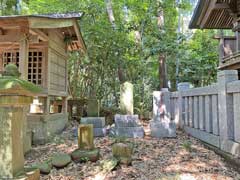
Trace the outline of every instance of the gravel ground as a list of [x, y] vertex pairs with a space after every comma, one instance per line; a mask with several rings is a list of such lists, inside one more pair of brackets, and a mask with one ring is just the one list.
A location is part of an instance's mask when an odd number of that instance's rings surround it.
[[[100, 148], [101, 156], [100, 160], [95, 163], [90, 162], [84, 163], [72, 163], [63, 169], [58, 169], [53, 168], [50, 174], [41, 176], [41, 180], [79, 180], [83, 179], [90, 180], [98, 180], [102, 179], [111, 180], [129, 180], [133, 179], [142, 180], [232, 180], [230, 179], [240, 180], [240, 173], [228, 166], [223, 159], [212, 151], [207, 149], [197, 140], [178, 130], [176, 139], [155, 139], [150, 137], [147, 123], [145, 123], [145, 130], [146, 136], [142, 139], [126, 139], [134, 144], [135, 148], [133, 158], [132, 166], [119, 165], [110, 173], [102, 175], [99, 171], [99, 162], [104, 159], [111, 157], [111, 146], [114, 142], [114, 139], [109, 137], [99, 138], [95, 138], [95, 147]], [[73, 136], [73, 129], [78, 126], [76, 123], [72, 123], [63, 133], [55, 137], [53, 137], [51, 143], [44, 145], [34, 147], [26, 156], [26, 164], [27, 166], [50, 159], [53, 154], [57, 152], [61, 152], [70, 153], [77, 148], [77, 138]]]

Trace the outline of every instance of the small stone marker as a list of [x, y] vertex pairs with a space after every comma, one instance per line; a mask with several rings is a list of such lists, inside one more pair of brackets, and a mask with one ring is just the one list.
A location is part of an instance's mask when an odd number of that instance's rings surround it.
[[122, 114], [127, 114], [132, 115], [133, 113], [133, 86], [130, 82], [126, 82], [120, 85], [120, 107]]
[[79, 149], [85, 150], [89, 150], [94, 149], [94, 145], [93, 132], [93, 125], [91, 124], [80, 124], [78, 130], [78, 145]]
[[128, 165], [131, 164], [132, 160], [133, 149], [133, 145], [132, 144], [124, 143], [115, 143], [112, 147], [112, 152], [114, 157], [120, 160], [120, 163]]

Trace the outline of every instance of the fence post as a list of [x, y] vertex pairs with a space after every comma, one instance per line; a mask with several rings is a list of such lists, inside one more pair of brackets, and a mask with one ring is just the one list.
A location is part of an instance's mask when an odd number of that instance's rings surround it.
[[228, 141], [231, 137], [230, 136], [231, 131], [233, 131], [233, 116], [232, 97], [227, 92], [227, 83], [238, 80], [238, 72], [235, 70], [226, 70], [218, 73], [218, 96], [219, 122], [219, 129], [220, 141], [220, 145], [221, 149], [226, 151], [228, 145]]
[[182, 106], [184, 106], [184, 101], [183, 103], [184, 99], [183, 100], [182, 95], [181, 91], [184, 91], [190, 89], [190, 83], [186, 82], [182, 82], [184, 83], [179, 83], [178, 86], [179, 97], [178, 98], [178, 110], [179, 126], [181, 128], [183, 128], [184, 124], [185, 112], [187, 112], [183, 109], [186, 109]]

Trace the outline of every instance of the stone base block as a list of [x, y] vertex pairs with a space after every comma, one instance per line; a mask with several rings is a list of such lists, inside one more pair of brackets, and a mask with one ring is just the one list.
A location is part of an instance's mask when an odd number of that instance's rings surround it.
[[94, 137], [101, 137], [106, 136], [107, 132], [106, 133], [106, 128], [94, 128]]
[[153, 137], [162, 138], [167, 137], [171, 138], [172, 137], [176, 137], [176, 124], [172, 122], [170, 123], [161, 122], [155, 121], [150, 121], [150, 125], [151, 135]]
[[141, 123], [140, 123], [138, 115], [123, 115], [117, 114], [114, 116], [115, 126], [118, 127], [136, 127], [141, 126]]
[[105, 125], [105, 117], [84, 117], [82, 118], [81, 119], [81, 124], [93, 124], [93, 127], [96, 128], [103, 128]]
[[144, 136], [144, 131], [143, 127], [119, 127], [115, 129], [115, 135], [117, 136], [131, 138], [143, 138]]

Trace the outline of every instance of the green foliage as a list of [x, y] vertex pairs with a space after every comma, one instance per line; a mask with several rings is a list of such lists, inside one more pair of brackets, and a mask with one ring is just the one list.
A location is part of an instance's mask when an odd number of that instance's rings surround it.
[[185, 150], [189, 152], [192, 151], [192, 145], [191, 141], [185, 141], [182, 146]]
[[[216, 80], [216, 75], [218, 59], [217, 54], [217, 41], [211, 39], [216, 32], [211, 30], [202, 31], [198, 30], [190, 37], [186, 34], [177, 34], [179, 10], [186, 16], [190, 14], [193, 9], [188, 0], [182, 0], [180, 4], [176, 4], [176, 0], [142, 0], [140, 3], [139, 0], [112, 0], [113, 10], [115, 19], [116, 29], [113, 29], [107, 14], [105, 1], [99, 0], [35, 0], [23, 0], [21, 5], [23, 14], [57, 13], [76, 12], [84, 12], [84, 16], [81, 18], [80, 23], [82, 33], [87, 46], [88, 52], [86, 56], [77, 51], [69, 54], [70, 58], [68, 62], [69, 91], [73, 98], [85, 98], [89, 97], [92, 90], [96, 91], [96, 95], [98, 99], [104, 107], [118, 107], [120, 86], [118, 67], [122, 68], [127, 80], [134, 84], [134, 105], [136, 113], [143, 113], [152, 109], [152, 90], [158, 90], [159, 84], [159, 78], [158, 74], [159, 66], [159, 55], [163, 55], [166, 57], [167, 71], [167, 77], [171, 84], [173, 90], [175, 90], [176, 78], [176, 59], [179, 58], [179, 81], [182, 82], [186, 81], [190, 82], [195, 86], [202, 86], [210, 84]], [[16, 0], [2, 0], [0, 5], [2, 14], [11, 14], [15, 13]], [[159, 26], [159, 12], [163, 12], [164, 21], [163, 25]], [[66, 44], [70, 41], [72, 37], [65, 37]]]
[[20, 79], [16, 78], [17, 77], [13, 77], [7, 76], [9, 77], [1, 77], [0, 80], [0, 90], [5, 90], [13, 88], [17, 86], [19, 86], [24, 89], [30, 92], [34, 93], [38, 93], [42, 92], [42, 88], [41, 88], [38, 86], [37, 86], [30, 82]]

